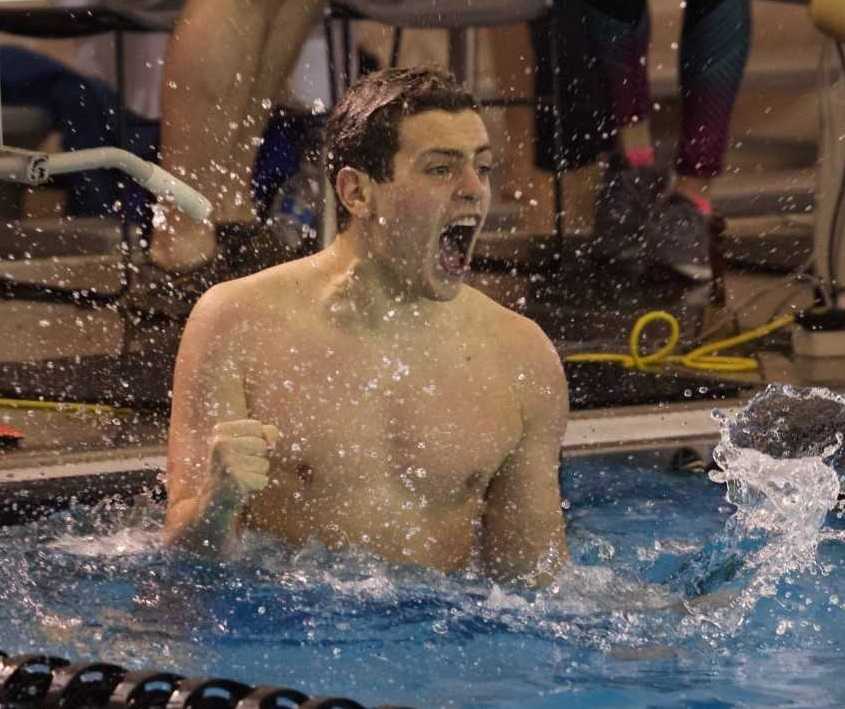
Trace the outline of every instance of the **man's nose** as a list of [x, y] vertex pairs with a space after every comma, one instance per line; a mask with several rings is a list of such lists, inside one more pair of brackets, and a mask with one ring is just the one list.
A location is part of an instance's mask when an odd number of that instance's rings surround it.
[[480, 202], [487, 187], [474, 165], [467, 165], [462, 172], [461, 178], [456, 195], [459, 199], [472, 202]]

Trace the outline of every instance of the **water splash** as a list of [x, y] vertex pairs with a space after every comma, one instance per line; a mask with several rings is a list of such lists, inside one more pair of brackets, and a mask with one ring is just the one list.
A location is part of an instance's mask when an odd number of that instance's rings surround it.
[[[212, 562], [163, 547], [160, 537], [164, 509], [160, 502], [127, 506], [114, 502], [69, 511], [31, 525], [0, 530], [1, 559], [10, 579], [0, 591], [0, 618], [6, 631], [6, 650], [46, 649], [75, 657], [104, 657], [130, 667], [154, 667], [305, 687], [315, 693], [339, 690], [362, 699], [405, 701], [425, 696], [427, 706], [478, 706], [477, 686], [491, 687], [511, 700], [490, 706], [530, 706], [538, 691], [563, 692], [570, 684], [619, 687], [619, 675], [633, 686], [647, 684], [668, 663], [673, 674], [666, 680], [675, 687], [678, 666], [719, 678], [742, 657], [765, 662], [771, 653], [808, 645], [816, 656], [838, 649], [836, 623], [821, 622], [842, 612], [838, 599], [827, 605], [838, 578], [814, 575], [831, 547], [815, 556], [826, 512], [838, 495], [838, 482], [827, 466], [833, 449], [814, 442], [813, 456], [790, 440], [787, 410], [802, 410], [802, 431], [809, 430], [810, 408], [827, 404], [779, 389], [776, 396], [733, 417], [723, 416], [722, 469], [713, 475], [727, 485], [737, 511], [721, 534], [727, 512], [712, 513], [720, 503], [715, 485], [662, 474], [649, 463], [620, 475], [610, 463], [596, 463], [569, 477], [567, 495], [574, 500], [569, 540], [577, 563], [563, 570], [548, 589], [537, 591], [493, 584], [477, 569], [456, 574], [392, 565], [360, 549], [334, 553], [315, 543], [293, 551], [269, 536], [247, 532], [242, 559]], [[704, 592], [680, 590], [663, 580], [680, 567], [681, 582], [710, 573]], [[652, 547], [670, 560], [658, 574], [659, 560], [638, 561], [635, 549]], [[745, 445], [748, 438], [776, 430], [777, 449]], [[708, 525], [689, 531], [692, 513], [714, 517]], [[821, 620], [819, 633], [803, 626]], [[804, 610], [807, 597], [814, 599], [813, 611]]]
[[160, 230], [165, 230], [168, 226], [168, 221], [166, 211], [164, 206], [158, 203], [151, 205], [152, 215], [152, 224], [155, 229]]
[[727, 632], [734, 632], [743, 625], [748, 614], [760, 599], [776, 595], [780, 581], [786, 574], [812, 572], [817, 568], [816, 551], [819, 541], [830, 537], [821, 532], [827, 515], [836, 505], [840, 489], [840, 479], [833, 465], [842, 444], [842, 433], [831, 427], [831, 422], [845, 415], [845, 399], [822, 388], [804, 389], [771, 385], [736, 416], [717, 410], [713, 416], [721, 425], [721, 439], [713, 455], [719, 469], [710, 472], [710, 479], [727, 485], [727, 500], [738, 508], [727, 531], [738, 539], [761, 541], [759, 547], [744, 557], [741, 587], [729, 602], [713, 611], [693, 614]]
[[721, 428], [721, 440], [713, 455], [719, 469], [710, 474], [711, 479], [728, 485], [728, 500], [737, 507], [737, 519], [747, 529], [762, 529], [774, 534], [787, 534], [791, 539], [815, 541], [827, 512], [836, 505], [841, 483], [834, 467], [843, 439], [838, 420], [845, 424], [845, 399], [823, 388], [806, 389], [772, 385], [759, 394], [736, 417], [718, 410], [713, 413]]

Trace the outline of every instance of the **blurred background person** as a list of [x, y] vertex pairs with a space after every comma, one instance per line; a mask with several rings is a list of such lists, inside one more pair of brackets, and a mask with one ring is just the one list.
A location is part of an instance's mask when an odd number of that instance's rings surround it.
[[586, 0], [588, 20], [587, 26], [606, 76], [613, 118], [617, 129], [616, 148], [607, 171], [597, 210], [595, 255], [612, 260], [638, 264], [638, 269], [664, 266], [692, 281], [711, 281], [710, 247], [712, 237], [724, 227], [714, 214], [709, 191], [712, 179], [722, 173], [724, 156], [728, 145], [730, 121], [749, 52], [751, 25], [750, 0], [685, 0], [680, 48], [679, 73], [682, 110], [680, 137], [672, 175], [666, 176], [655, 167], [655, 152], [649, 116], [652, 109], [647, 60], [650, 37], [650, 16], [645, 0]]

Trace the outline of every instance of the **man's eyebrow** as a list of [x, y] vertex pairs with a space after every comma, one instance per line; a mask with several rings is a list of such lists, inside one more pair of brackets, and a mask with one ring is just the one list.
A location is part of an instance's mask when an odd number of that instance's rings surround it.
[[[464, 152], [458, 149], [444, 148], [433, 148], [426, 151], [422, 154], [422, 157], [436, 156], [440, 156], [459, 159], [464, 157]], [[492, 148], [488, 143], [475, 150], [475, 155], [485, 152], [492, 152]]]

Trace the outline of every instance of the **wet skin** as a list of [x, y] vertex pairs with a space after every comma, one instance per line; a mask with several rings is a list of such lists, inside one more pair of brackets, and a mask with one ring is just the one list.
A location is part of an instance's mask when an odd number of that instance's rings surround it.
[[[448, 571], [465, 568], [475, 559], [496, 578], [526, 577], [542, 583], [567, 557], [556, 467], [568, 409], [566, 386], [558, 354], [534, 323], [500, 306], [462, 282], [461, 274], [446, 270], [440, 256], [442, 230], [460, 216], [486, 216], [490, 198], [489, 167], [491, 159], [486, 130], [477, 113], [430, 111], [403, 120], [392, 180], [380, 184], [353, 170], [338, 177], [338, 194], [352, 214], [352, 225], [320, 254], [213, 288], [199, 303], [186, 327], [177, 364], [168, 471], [167, 539], [200, 550], [223, 551], [240, 523], [271, 532], [293, 547], [315, 538], [332, 549], [358, 545], [395, 562], [409, 562]], [[209, 441], [216, 423], [252, 419], [278, 428], [279, 438], [269, 457], [267, 480], [252, 495], [236, 489], [212, 468]], [[551, 556], [547, 572], [536, 573], [538, 562]]]

